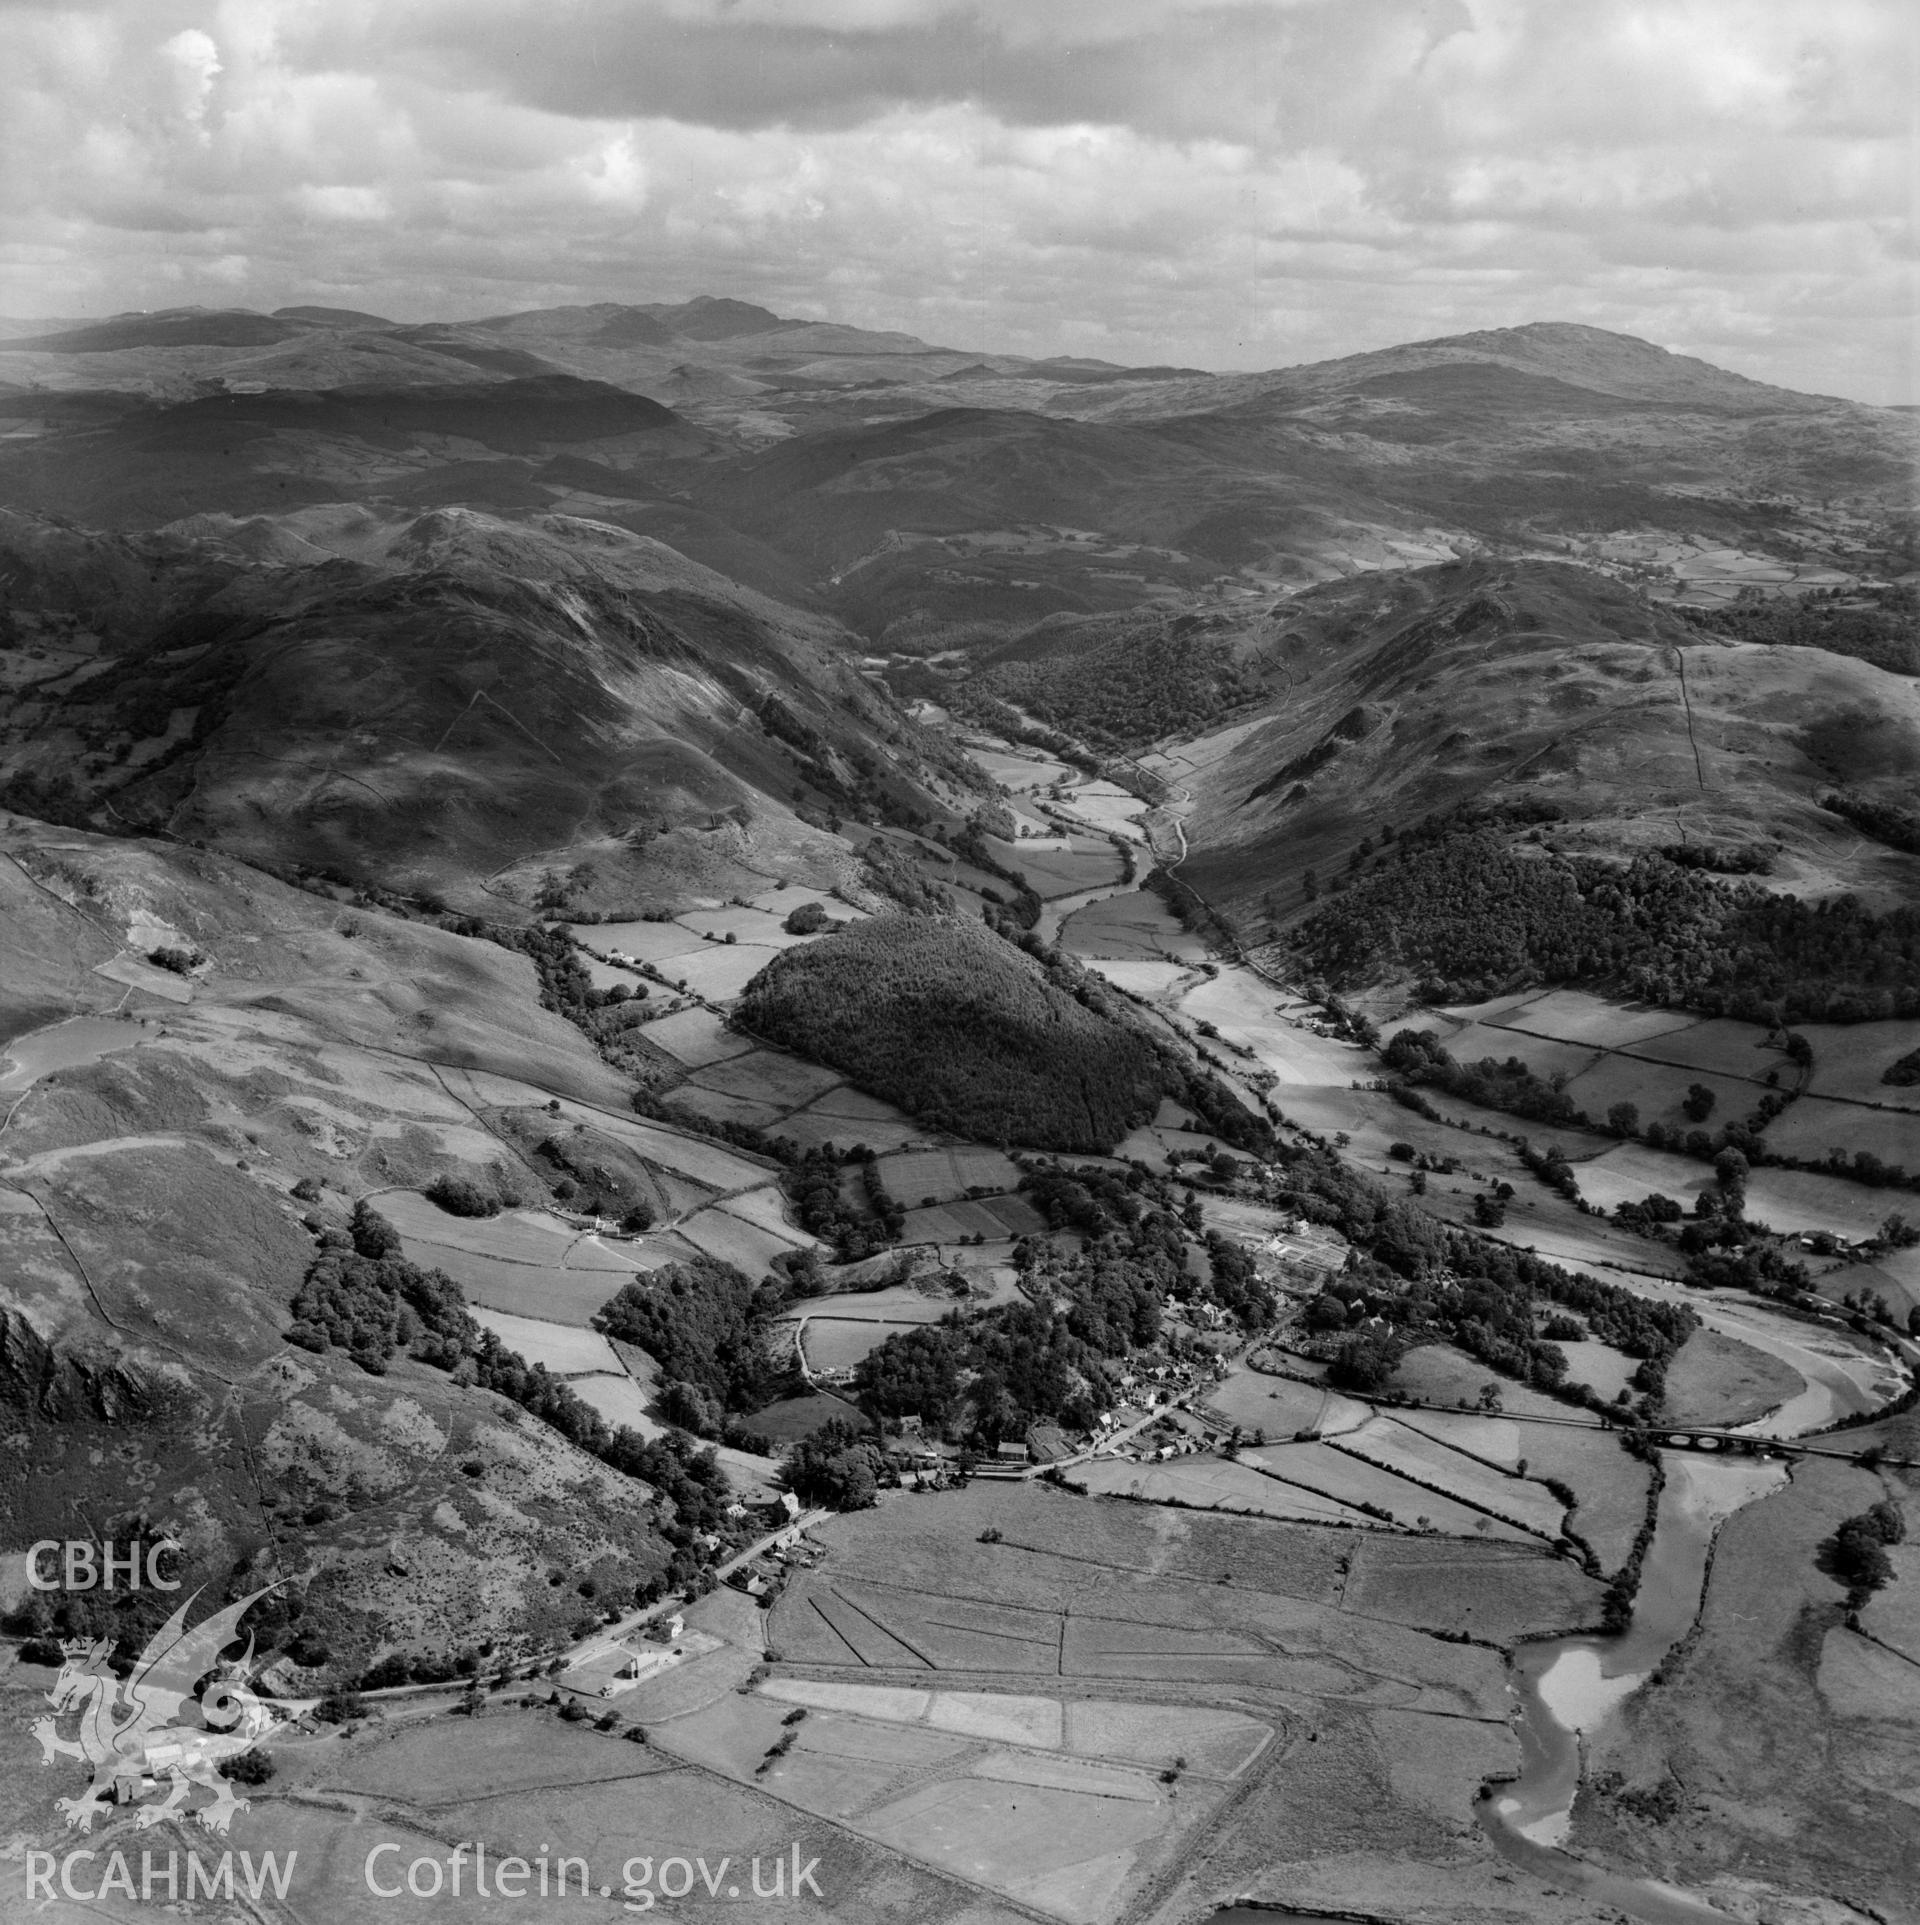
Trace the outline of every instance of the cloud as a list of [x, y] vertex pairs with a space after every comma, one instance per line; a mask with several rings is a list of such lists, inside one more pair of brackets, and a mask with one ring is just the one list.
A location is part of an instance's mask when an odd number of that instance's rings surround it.
[[421, 318], [567, 300], [676, 298], [707, 290], [975, 347], [1225, 366], [1272, 365], [1468, 328], [1561, 317], [1636, 332], [1765, 378], [1888, 401], [1913, 397], [1910, 95], [1914, 27], [1892, 0], [1162, 0], [218, 0], [56, 2], [7, 8], [12, 57], [0, 74], [0, 312], [74, 314], [186, 300], [330, 301]]

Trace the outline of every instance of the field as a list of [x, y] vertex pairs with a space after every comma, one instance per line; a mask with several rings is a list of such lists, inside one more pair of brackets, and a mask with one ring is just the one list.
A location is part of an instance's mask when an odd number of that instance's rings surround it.
[[1507, 1004], [1496, 1012], [1502, 1024], [1560, 1040], [1619, 1050], [1689, 1027], [1695, 1019], [1683, 1013], [1661, 1008], [1626, 1006], [1579, 991], [1561, 989]]
[[1071, 913], [1062, 925], [1060, 942], [1069, 952], [1083, 958], [1164, 959], [1195, 963], [1207, 954], [1200, 939], [1188, 933], [1157, 895], [1141, 891], [1106, 898]]
[[1614, 1347], [1588, 1338], [1584, 1340], [1560, 1340], [1555, 1344], [1569, 1360], [1569, 1383], [1586, 1385], [1611, 1402], [1626, 1387], [1637, 1366], [1636, 1361]]
[[803, 1337], [808, 1362], [813, 1371], [831, 1373], [853, 1369], [862, 1359], [898, 1329], [913, 1327], [909, 1324], [892, 1325], [878, 1320], [856, 1321], [815, 1316], [808, 1320]]
[[1382, 1415], [1339, 1437], [1337, 1448], [1411, 1480], [1436, 1487], [1462, 1501], [1551, 1540], [1560, 1536], [1564, 1515], [1562, 1508], [1543, 1488], [1519, 1476], [1506, 1476], [1446, 1444]]
[[683, 954], [699, 945], [699, 939], [676, 922], [637, 922], [570, 925], [570, 933], [581, 946], [604, 955], [611, 952], [630, 955], [639, 961], [658, 965], [667, 958]]
[[[776, 1606], [768, 1636], [786, 1661], [837, 1670], [852, 1680], [878, 1666], [929, 1684], [942, 1670], [972, 1673], [1014, 1665], [1022, 1676], [1125, 1679], [1138, 1688], [1158, 1682], [1259, 1697], [1275, 1692], [1341, 1699], [1368, 1690], [1368, 1674], [1389, 1666], [1409, 1692], [1408, 1704], [1498, 1716], [1502, 1672], [1485, 1652], [1460, 1651], [1259, 1587], [1260, 1551], [1280, 1533], [1327, 1541], [1337, 1551], [1349, 1534], [1255, 1518], [1230, 1518], [1073, 1498], [1032, 1486], [997, 1486], [988, 1494], [905, 1500], [838, 1520], [822, 1533], [831, 1553], [825, 1566], [798, 1576]], [[1204, 1583], [1175, 1581], [1167, 1555], [1191, 1535], [1223, 1559]], [[1090, 1557], [1080, 1530], [1083, 1510], [1095, 1544], [1133, 1546], [1133, 1568]], [[1005, 1540], [983, 1551], [960, 1511], [992, 1519]], [[1317, 1550], [1293, 1577], [1294, 1585], [1321, 1561]]]
[[831, 1420], [860, 1422], [858, 1414], [839, 1398], [823, 1394], [802, 1394], [779, 1400], [752, 1413], [746, 1421], [749, 1428], [769, 1438], [776, 1450], [809, 1434]]
[[1431, 1030], [1456, 1061], [1469, 1065], [1490, 1057], [1501, 1062], [1516, 1056], [1537, 1076], [1547, 1080], [1557, 1074], [1573, 1078], [1595, 1062], [1596, 1052], [1591, 1045], [1570, 1043], [1476, 1022], [1457, 1027], [1429, 1012], [1422, 1012], [1382, 1025], [1383, 1039], [1404, 1031]]
[[697, 1070], [692, 1080], [695, 1085], [769, 1104], [782, 1110], [802, 1107], [839, 1085], [844, 1080], [834, 1071], [782, 1051], [756, 1049]]
[[952, 1150], [931, 1150], [881, 1157], [878, 1168], [887, 1193], [905, 1204], [939, 1203], [965, 1197], [969, 1189], [978, 1188], [996, 1192], [1016, 1191], [1022, 1173], [1004, 1153], [990, 1148], [971, 1147]]
[[788, 1138], [806, 1149], [832, 1145], [844, 1151], [861, 1145], [882, 1152], [926, 1141], [931, 1132], [898, 1111], [889, 1116], [851, 1116], [832, 1104], [839, 1092], [833, 1092], [819, 1102], [788, 1114], [769, 1130], [772, 1136]]
[[1781, 1231], [1826, 1231], [1853, 1240], [1873, 1235], [1888, 1214], [1900, 1208], [1900, 1192], [1868, 1188], [1829, 1176], [1763, 1166], [1752, 1170], [1747, 1183], [1747, 1216]]
[[1498, 1406], [1521, 1416], [1549, 1417], [1560, 1421], [1598, 1425], [1598, 1417], [1503, 1378], [1462, 1353], [1442, 1344], [1423, 1344], [1408, 1352], [1391, 1382], [1393, 1387], [1431, 1406], [1469, 1408], [1477, 1405], [1483, 1389], [1490, 1385], [1496, 1393]]
[[1895, 1577], [1873, 1597], [1860, 1614], [1862, 1628], [1881, 1643], [1892, 1647], [1916, 1666], [1920, 1666], [1920, 1546], [1910, 1542], [1888, 1548]]
[[1313, 1442], [1242, 1450], [1241, 1459], [1290, 1484], [1351, 1506], [1372, 1505], [1404, 1529], [1434, 1530], [1444, 1535], [1505, 1541], [1538, 1542], [1537, 1537], [1478, 1508], [1424, 1487], [1350, 1453], [1343, 1445]]
[[1857, 1102], [1843, 1102], [1817, 1096], [1804, 1096], [1789, 1106], [1767, 1129], [1764, 1140], [1771, 1151], [1801, 1159], [1821, 1160], [1836, 1146], [1848, 1155], [1862, 1149], [1913, 1174], [1920, 1174], [1920, 1109], [1870, 1109]]
[[[1568, 1520], [1571, 1528], [1590, 1544], [1609, 1573], [1626, 1563], [1644, 1519], [1650, 1472], [1647, 1465], [1624, 1450], [1616, 1433], [1539, 1424], [1518, 1425], [1520, 1454], [1531, 1478], [1552, 1478], [1571, 1487], [1577, 1500]], [[1436, 1414], [1429, 1416], [1424, 1426], [1469, 1422]]]
[[1174, 1459], [1161, 1463], [1138, 1463], [1119, 1458], [1102, 1458], [1070, 1467], [1064, 1474], [1070, 1486], [1097, 1495], [1130, 1497], [1153, 1503], [1377, 1530], [1388, 1527], [1348, 1505], [1265, 1475], [1247, 1465], [1208, 1458]]
[[483, 1309], [475, 1311], [476, 1319], [531, 1364], [541, 1364], [560, 1377], [596, 1372], [625, 1377], [625, 1370], [607, 1338], [597, 1332]]
[[[1575, 1173], [1583, 1198], [1609, 1212], [1621, 1202], [1637, 1202], [1652, 1193], [1664, 1194], [1691, 1209], [1693, 1198], [1714, 1183], [1711, 1164], [1650, 1148], [1635, 1142], [1622, 1142], [1594, 1158], [1579, 1163]], [[1649, 1253], [1656, 1261], [1661, 1253]]]
[[1887, 1254], [1873, 1264], [1845, 1265], [1829, 1270], [1816, 1280], [1816, 1289], [1836, 1302], [1852, 1291], [1862, 1289], [1884, 1298], [1902, 1322], [1913, 1308], [1920, 1305], [1920, 1249]]
[[695, 950], [668, 958], [656, 966], [665, 977], [709, 1002], [732, 1002], [739, 997], [750, 979], [781, 950], [771, 946], [740, 943], [736, 945], [712, 944], [696, 945]]
[[1325, 1434], [1357, 1428], [1369, 1416], [1369, 1406], [1333, 1391], [1253, 1370], [1241, 1364], [1207, 1394], [1207, 1406], [1249, 1434], [1259, 1428], [1276, 1441], [1304, 1428]]
[[397, 1225], [407, 1257], [425, 1267], [440, 1269], [460, 1285], [472, 1304], [519, 1319], [584, 1327], [630, 1276], [686, 1257], [692, 1246], [671, 1232], [608, 1246], [556, 1218], [511, 1211], [491, 1219], [452, 1218], [413, 1192], [386, 1192], [377, 1197], [378, 1207]]
[[727, 1029], [717, 1013], [703, 1008], [686, 1008], [646, 1024], [641, 1032], [644, 1039], [687, 1066], [697, 1068], [747, 1054], [756, 1047], [750, 1040]]
[[1814, 1058], [1809, 1093], [1908, 1109], [1920, 1109], [1920, 1085], [1892, 1085], [1881, 1080], [1886, 1069], [1920, 1047], [1920, 1022], [1906, 1020], [1870, 1022], [1853, 1025], [1804, 1024], [1798, 1027], [1811, 1046]]
[[1610, 1106], [1627, 1101], [1638, 1107], [1641, 1126], [1656, 1122], [1692, 1129], [1680, 1106], [1696, 1083], [1713, 1091], [1716, 1100], [1710, 1121], [1736, 1120], [1749, 1112], [1761, 1091], [1755, 1085], [1703, 1068], [1679, 1068], [1638, 1057], [1609, 1052], [1568, 1082], [1565, 1093], [1597, 1123], [1603, 1121]]
[[1762, 1026], [1717, 1017], [1699, 1021], [1627, 1047], [1630, 1054], [1640, 1058], [1762, 1083], [1769, 1071], [1778, 1071], [1781, 1087], [1792, 1088], [1796, 1073], [1780, 1047], [1768, 1047], [1768, 1033]]
[[611, 1425], [630, 1427], [647, 1439], [665, 1435], [668, 1427], [650, 1415], [651, 1393], [629, 1376], [596, 1375], [574, 1379], [569, 1388]]
[[1013, 844], [991, 836], [984, 839], [996, 860], [1005, 868], [1025, 875], [1030, 886], [1043, 900], [1116, 884], [1122, 873], [1121, 855], [1102, 837], [1076, 835], [1026, 839]]
[[698, 1212], [681, 1223], [678, 1233], [697, 1249], [758, 1277], [775, 1259], [801, 1245], [803, 1234], [793, 1230], [778, 1234], [718, 1207]]
[[1022, 1197], [1003, 1195], [977, 1201], [967, 1201], [907, 1210], [901, 1240], [906, 1245], [956, 1243], [978, 1235], [990, 1240], [1044, 1233], [1047, 1222]]

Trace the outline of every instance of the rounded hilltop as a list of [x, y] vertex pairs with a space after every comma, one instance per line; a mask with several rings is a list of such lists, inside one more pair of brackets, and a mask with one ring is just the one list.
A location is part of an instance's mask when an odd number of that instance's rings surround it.
[[1166, 1084], [1165, 1070], [1144, 1036], [1083, 1004], [1025, 952], [974, 923], [902, 915], [857, 924], [776, 957], [748, 985], [737, 1012], [743, 1027], [842, 1071], [860, 1087], [898, 1105], [927, 1125], [976, 1139], [1050, 1149], [1104, 1153], [1153, 1114]]

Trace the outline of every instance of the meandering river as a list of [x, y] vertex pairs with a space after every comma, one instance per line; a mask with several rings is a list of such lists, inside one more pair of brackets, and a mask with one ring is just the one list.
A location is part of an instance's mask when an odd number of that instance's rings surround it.
[[[1651, 1925], [1726, 1925], [1727, 1912], [1662, 1881], [1615, 1874], [1563, 1849], [1581, 1776], [1584, 1745], [1598, 1737], [1691, 1626], [1700, 1609], [1714, 1534], [1727, 1517], [1786, 1483], [1783, 1463], [1667, 1452], [1664, 1485], [1631, 1621], [1617, 1637], [1569, 1637], [1525, 1646], [1514, 1662], [1521, 1772], [1477, 1803], [1474, 1815], [1502, 1855], [1561, 1889], [1574, 1889]], [[1720, 1297], [1622, 1275], [1621, 1282], [1648, 1295], [1691, 1302], [1708, 1323], [1783, 1360], [1801, 1375], [1803, 1389], [1779, 1408], [1742, 1429], [1754, 1434], [1785, 1439], [1818, 1430], [1847, 1414], [1874, 1407], [1896, 1388], [1883, 1368], [1843, 1341], [1750, 1300]], [[1272, 988], [1240, 964], [1220, 964], [1215, 967], [1209, 1010], [1223, 1039], [1248, 1048], [1285, 1083], [1292, 1067], [1284, 1050], [1274, 1054], [1272, 1024], [1230, 1016], [1215, 1006], [1239, 986], [1247, 1012], [1271, 1004]], [[1145, 881], [1081, 892], [1046, 904], [1039, 930], [1051, 940], [1072, 912]], [[1276, 1916], [1270, 1908], [1240, 1906], [1217, 1913], [1210, 1925], [1250, 1925]], [[1296, 1925], [1333, 1925], [1312, 1913], [1288, 1913]]]

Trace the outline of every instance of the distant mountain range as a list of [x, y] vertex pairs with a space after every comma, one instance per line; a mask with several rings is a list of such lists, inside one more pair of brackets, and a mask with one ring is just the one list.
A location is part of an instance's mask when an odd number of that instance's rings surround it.
[[[1692, 631], [1642, 598], [1726, 599], [1743, 583], [1888, 581], [1913, 568], [1914, 416], [1770, 387], [1626, 336], [1556, 322], [1469, 334], [1254, 375], [986, 355], [706, 297], [678, 304], [598, 304], [413, 325], [336, 307], [171, 311], [56, 326], [16, 323], [0, 348], [0, 542], [9, 634], [65, 673], [15, 671], [18, 697], [0, 770], [78, 821], [163, 827], [267, 858], [368, 868], [456, 890], [571, 851], [658, 879], [724, 874], [711, 823], [739, 811], [797, 850], [877, 794], [858, 758], [889, 769], [896, 816], [938, 816], [957, 779], [856, 653], [891, 655], [896, 690], [1024, 689], [1122, 635], [1142, 637], [1171, 682], [1233, 688], [1232, 717], [1270, 713], [1198, 786], [1194, 863], [1228, 899], [1256, 899], [1358, 834], [1372, 811], [1451, 803], [1525, 768], [1614, 804], [1673, 757], [1675, 651]], [[1211, 714], [1212, 698], [1143, 709], [1102, 743], [1129, 750]], [[1779, 761], [1764, 752], [1717, 807], [1757, 822]], [[1884, 703], [1859, 663], [1813, 677], [1841, 706]], [[903, 681], [897, 664], [932, 655], [945, 665]]]

